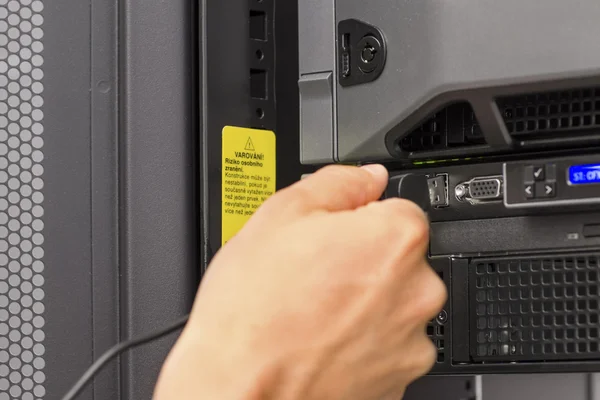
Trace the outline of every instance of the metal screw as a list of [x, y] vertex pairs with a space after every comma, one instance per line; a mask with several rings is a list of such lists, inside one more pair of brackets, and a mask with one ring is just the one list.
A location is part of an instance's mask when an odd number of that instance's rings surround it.
[[455, 197], [456, 195], [457, 199], [462, 200], [466, 194], [467, 192], [467, 190], [465, 186], [463, 185], [457, 185], [455, 189]]
[[444, 325], [448, 320], [448, 315], [446, 311], [444, 310], [443, 310], [438, 314], [437, 318], [437, 322], [442, 325]]

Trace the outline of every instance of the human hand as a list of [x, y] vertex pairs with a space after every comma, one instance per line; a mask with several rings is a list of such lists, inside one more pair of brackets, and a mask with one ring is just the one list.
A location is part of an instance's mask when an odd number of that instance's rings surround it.
[[362, 168], [336, 166], [325, 168], [301, 182], [274, 195], [263, 205], [238, 235], [225, 245], [212, 262], [202, 282], [189, 322], [164, 366], [155, 395], [156, 400], [177, 399], [253, 400], [257, 399], [297, 400], [320, 399], [361, 400], [400, 399], [407, 385], [430, 370], [436, 357], [435, 348], [424, 332], [426, 324], [438, 314], [446, 300], [446, 288], [427, 262], [428, 222], [420, 208], [404, 199], [378, 201], [387, 183], [387, 173], [381, 165]]

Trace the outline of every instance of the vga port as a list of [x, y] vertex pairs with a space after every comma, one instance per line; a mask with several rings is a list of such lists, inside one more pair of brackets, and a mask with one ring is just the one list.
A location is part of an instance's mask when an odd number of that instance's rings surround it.
[[501, 189], [502, 185], [500, 178], [477, 178], [472, 181], [469, 185], [469, 189], [470, 197], [475, 200], [490, 200], [499, 199], [502, 195]]
[[502, 199], [504, 192], [504, 188], [503, 177], [499, 176], [493, 176], [491, 177], [477, 177], [467, 182], [462, 183], [456, 186], [455, 191], [456, 198], [460, 201], [467, 201], [473, 204], [494, 201], [498, 201]]

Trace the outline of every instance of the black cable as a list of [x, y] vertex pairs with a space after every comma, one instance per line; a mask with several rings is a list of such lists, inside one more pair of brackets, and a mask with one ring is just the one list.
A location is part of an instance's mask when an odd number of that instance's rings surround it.
[[97, 374], [105, 367], [107, 363], [120, 354], [130, 349], [147, 343], [159, 339], [184, 327], [188, 320], [189, 314], [166, 327], [156, 332], [143, 336], [119, 343], [107, 351], [91, 365], [88, 369], [61, 400], [74, 400], [92, 379]]

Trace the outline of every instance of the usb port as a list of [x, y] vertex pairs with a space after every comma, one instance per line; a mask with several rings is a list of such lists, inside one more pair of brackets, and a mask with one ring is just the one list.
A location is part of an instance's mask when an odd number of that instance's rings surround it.
[[350, 34], [347, 33], [342, 35], [342, 49], [346, 51], [347, 50], [349, 50], [350, 44]]
[[449, 205], [448, 198], [448, 177], [446, 174], [442, 174], [428, 179], [428, 185], [431, 204], [432, 206], [437, 208], [446, 207]]

